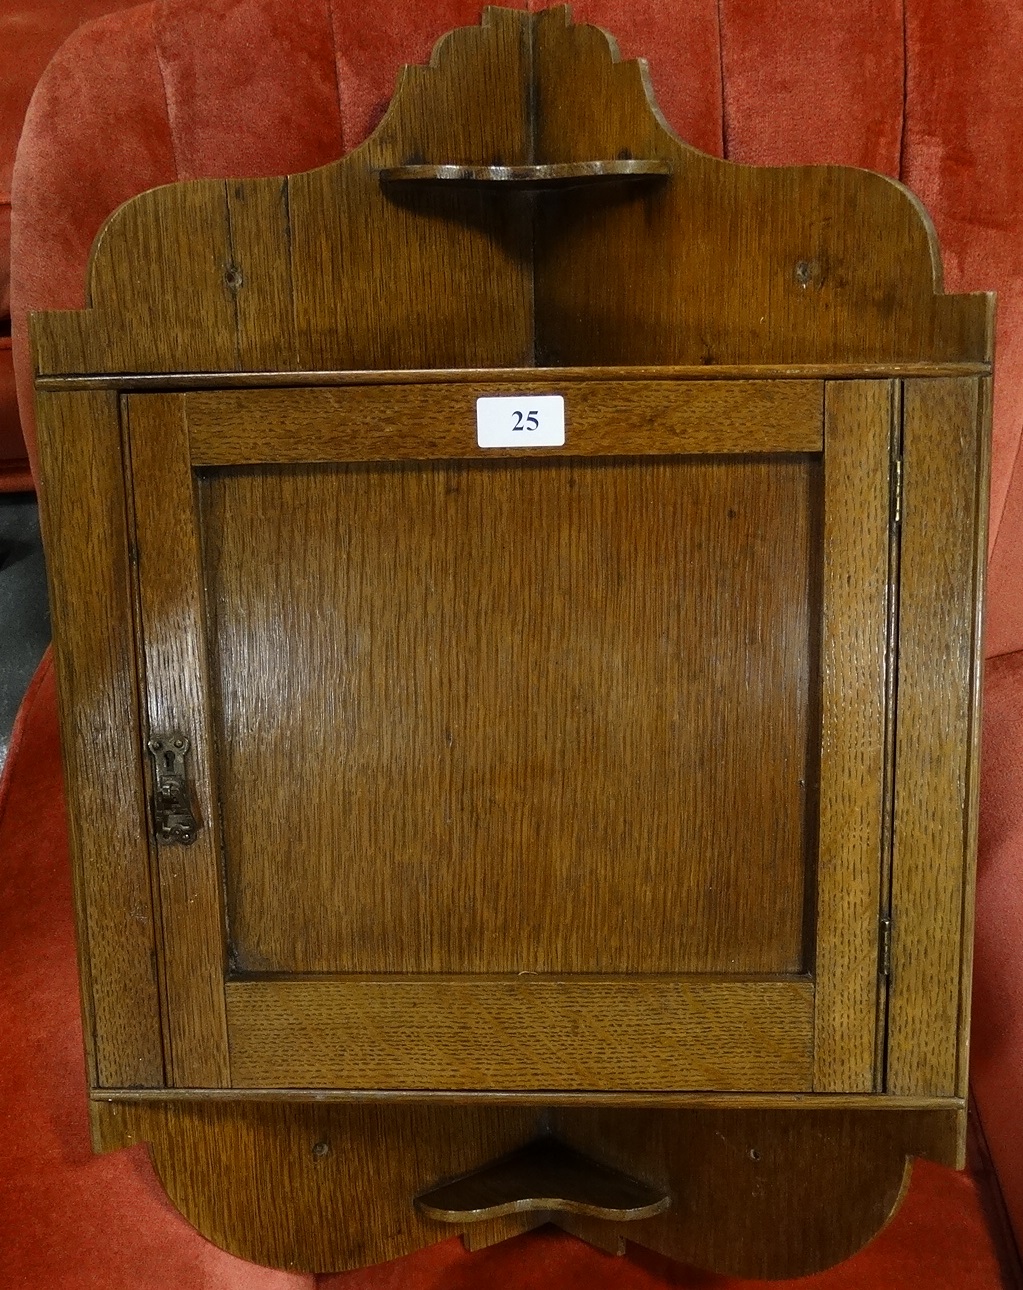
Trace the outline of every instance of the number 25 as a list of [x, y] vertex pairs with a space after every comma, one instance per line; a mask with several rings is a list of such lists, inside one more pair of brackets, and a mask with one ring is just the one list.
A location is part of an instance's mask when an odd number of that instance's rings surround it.
[[515, 423], [512, 427], [513, 431], [536, 431], [539, 427], [538, 411], [529, 411], [525, 416], [525, 424], [523, 424], [524, 418], [523, 413], [516, 409], [512, 414], [515, 419]]

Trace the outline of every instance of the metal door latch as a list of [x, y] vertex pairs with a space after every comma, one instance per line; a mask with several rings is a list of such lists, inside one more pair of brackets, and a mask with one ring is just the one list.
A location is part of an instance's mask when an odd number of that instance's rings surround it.
[[147, 746], [152, 756], [154, 765], [154, 828], [157, 841], [162, 843], [188, 845], [195, 841], [199, 826], [191, 807], [185, 765], [185, 756], [191, 746], [188, 738], [179, 732], [150, 736]]

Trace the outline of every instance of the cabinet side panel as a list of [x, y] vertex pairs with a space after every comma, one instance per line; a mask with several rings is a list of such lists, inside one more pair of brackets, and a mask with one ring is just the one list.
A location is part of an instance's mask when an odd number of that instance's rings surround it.
[[138, 710], [122, 456], [117, 397], [114, 392], [38, 393], [37, 398], [41, 476], [40, 500], [47, 555], [59, 691], [70, 847], [73, 866], [90, 1082], [102, 1086], [161, 1087], [164, 1076], [143, 779], [138, 759]]
[[[969, 789], [967, 799], [967, 820], [964, 891], [957, 1094], [965, 1099], [969, 1090], [969, 1045], [978, 850], [980, 763], [984, 643], [984, 599], [987, 565], [992, 437], [992, 413], [993, 379], [988, 377], [980, 380], [977, 419], [979, 466], [977, 473], [977, 514], [975, 537], [973, 643], [974, 647], [971, 686], [970, 745], [971, 755]], [[961, 1146], [965, 1152], [965, 1135]]]
[[980, 383], [975, 378], [906, 382], [904, 402], [904, 475], [892, 898], [893, 939], [889, 1013], [888, 1092], [900, 1094], [951, 1094], [957, 1089], [957, 1050], [962, 962], [965, 854], [972, 841], [970, 802], [976, 755], [971, 738], [974, 684], [979, 655], [975, 625], [978, 501]]

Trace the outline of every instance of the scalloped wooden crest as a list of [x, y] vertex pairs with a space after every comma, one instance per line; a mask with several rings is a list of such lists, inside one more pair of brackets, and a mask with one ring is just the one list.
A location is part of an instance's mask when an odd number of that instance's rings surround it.
[[614, 40], [598, 27], [572, 24], [567, 6], [529, 13], [490, 7], [477, 27], [457, 28], [436, 44], [429, 66], [404, 68], [391, 106], [372, 136], [343, 160], [287, 179], [185, 182], [146, 192], [115, 211], [97, 238], [89, 270], [90, 310], [36, 317], [34, 334], [37, 373], [159, 373], [558, 366], [988, 362], [991, 349], [991, 296], [943, 296], [938, 243], [924, 208], [906, 188], [887, 177], [845, 167], [758, 168], [720, 161], [678, 140], [656, 108], [644, 60], [621, 61]]

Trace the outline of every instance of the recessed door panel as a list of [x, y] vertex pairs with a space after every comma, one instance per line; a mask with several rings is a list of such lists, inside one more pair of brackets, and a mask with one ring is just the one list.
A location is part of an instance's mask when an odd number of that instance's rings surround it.
[[333, 466], [218, 470], [202, 475], [202, 524], [232, 961], [248, 972], [794, 972], [803, 970], [808, 785], [816, 781], [806, 710], [816, 684], [818, 459], [795, 456]]

